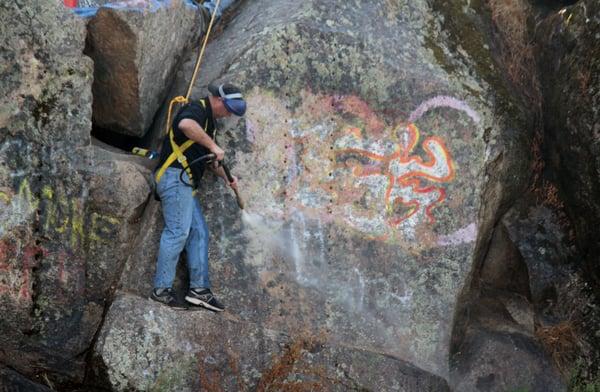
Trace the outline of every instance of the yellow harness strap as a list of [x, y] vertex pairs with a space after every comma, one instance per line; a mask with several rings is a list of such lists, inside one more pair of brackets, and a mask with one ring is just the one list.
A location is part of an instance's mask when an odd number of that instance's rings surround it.
[[[170, 125], [169, 132], [169, 136], [172, 153], [167, 158], [161, 167], [157, 172], [155, 178], [157, 184], [164, 174], [167, 168], [169, 167], [177, 160], [181, 165], [188, 175], [190, 181], [192, 181], [192, 172], [189, 166], [184, 152], [194, 144], [194, 141], [189, 139], [179, 146], [175, 143], [172, 125]], [[208, 121], [208, 115], [204, 126], [204, 130], [207, 131]], [[206, 104], [203, 100], [199, 100], [200, 104], [206, 109]]]

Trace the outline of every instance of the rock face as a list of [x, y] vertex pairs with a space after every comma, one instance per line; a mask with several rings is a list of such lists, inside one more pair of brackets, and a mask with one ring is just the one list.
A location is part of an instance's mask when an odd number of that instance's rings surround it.
[[289, 389], [338, 391], [355, 390], [450, 391], [444, 380], [415, 368], [409, 364], [391, 357], [349, 346], [329, 346], [315, 337], [292, 340], [288, 335], [246, 322], [236, 315], [219, 315], [203, 311], [175, 311], [138, 296], [120, 293], [116, 298], [106, 319], [104, 331], [100, 336], [95, 349], [104, 362], [94, 368], [98, 371], [104, 369], [115, 390], [159, 390], [164, 391], [229, 390], [282, 390]]
[[[242, 6], [239, 15], [209, 48], [195, 97], [203, 96], [202, 86], [215, 79], [229, 80], [244, 87], [250, 105], [246, 119], [238, 124], [226, 121], [228, 131], [218, 136], [246, 199], [247, 211], [241, 215], [228, 191], [207, 175], [200, 194], [212, 235], [211, 266], [215, 290], [228, 306], [229, 313], [204, 330], [211, 337], [197, 336], [198, 323], [180, 323], [179, 318], [199, 319], [213, 315], [176, 315], [166, 310], [130, 312], [142, 305], [125, 305], [134, 299], [124, 296], [109, 311], [113, 322], [105, 323], [95, 353], [95, 364], [106, 371], [108, 381], [116, 390], [141, 389], [159, 383], [167, 365], [161, 360], [149, 361], [142, 376], [135, 361], [126, 361], [139, 339], [152, 339], [153, 328], [178, 331], [171, 344], [155, 339], [160, 351], [179, 359], [190, 353], [200, 357], [201, 371], [194, 365], [176, 378], [210, 380], [202, 375], [211, 359], [201, 353], [208, 340], [229, 348], [232, 331], [236, 336], [261, 330], [291, 336], [325, 334], [330, 345], [396, 358], [445, 378], [449, 376], [450, 341], [460, 297], [485, 253], [496, 221], [528, 181], [532, 118], [509, 88], [490, 51], [491, 34], [483, 19], [487, 9], [461, 2], [339, 2], [259, 0]], [[143, 243], [139, 243], [125, 270], [148, 279], [122, 277], [121, 284], [125, 291], [148, 296], [156, 251], [145, 245], [157, 240], [160, 224], [153, 224]], [[243, 371], [244, 382], [257, 383], [268, 369], [261, 355], [250, 360], [257, 373], [253, 378]], [[183, 76], [174, 84], [174, 96], [186, 90]], [[139, 332], [124, 333], [122, 323], [139, 326]], [[232, 356], [243, 356], [246, 348], [231, 345]], [[237, 372], [229, 367], [218, 376], [229, 380]], [[194, 62], [190, 58], [180, 75], [189, 75]], [[161, 222], [156, 209], [145, 220]], [[159, 355], [141, 347], [139, 357]], [[238, 320], [243, 326], [229, 327], [230, 320]]]
[[479, 276], [478, 290], [473, 290], [469, 303], [465, 310], [466, 315], [460, 319], [467, 325], [459, 327], [464, 330], [464, 337], [453, 351], [452, 362], [453, 366], [452, 371], [453, 387], [458, 391], [504, 391], [524, 389], [530, 391], [562, 391], [566, 389], [555, 366], [545, 354], [542, 347], [534, 336], [535, 322], [534, 307], [530, 300], [529, 277], [526, 264], [517, 247], [512, 241], [506, 227], [501, 222], [495, 230]]
[[[210, 252], [213, 289], [227, 306], [227, 312], [176, 311], [146, 299], [151, 289], [162, 222], [160, 203], [150, 200], [149, 170], [136, 159], [90, 140], [92, 112], [97, 126], [135, 137], [145, 134], [156, 113], [175, 74], [171, 97], [185, 91], [196, 53], [175, 73], [178, 58], [202, 29], [200, 12], [183, 1], [142, 2], [142, 10], [101, 9], [90, 23], [86, 47], [85, 22], [50, 0], [0, 3], [0, 314], [0, 387], [46, 391], [24, 377], [66, 390], [68, 386], [118, 391], [299, 390], [501, 391], [522, 388], [534, 391], [564, 391], [560, 376], [535, 339], [540, 320], [535, 313], [548, 298], [564, 298], [553, 283], [567, 284], [570, 270], [553, 266], [572, 251], [563, 243], [544, 257], [557, 228], [541, 239], [536, 222], [545, 222], [545, 208], [527, 210], [526, 204], [504, 215], [529, 183], [535, 114], [515, 88], [518, 81], [538, 81], [513, 74], [497, 56], [515, 54], [514, 47], [499, 45], [489, 8], [502, 2], [419, 0], [355, 2], [334, 1], [260, 0], [244, 3], [226, 30], [210, 44], [195, 95], [199, 98], [210, 80], [229, 80], [243, 87], [250, 107], [244, 121], [225, 120], [217, 138], [240, 185], [248, 209], [241, 213], [228, 189], [208, 173], [199, 192], [212, 237]], [[593, 45], [598, 23], [598, 5], [584, 0], [544, 23], [539, 34], [561, 61], [544, 61], [546, 87], [545, 120], [556, 142], [555, 155], [572, 214], [584, 215], [576, 224], [578, 238], [591, 266], [597, 253], [593, 236], [597, 215], [597, 58], [583, 54]], [[544, 328], [551, 330], [564, 314], [557, 309], [540, 318]], [[180, 296], [187, 287], [186, 267], [181, 262], [175, 287]], [[582, 142], [557, 143], [576, 135]], [[84, 46], [97, 64], [82, 55]], [[569, 187], [574, 178], [581, 195]]]
[[37, 384], [31, 381], [17, 373], [9, 369], [0, 368], [0, 390], [10, 392], [51, 392], [51, 389], [39, 384]]
[[600, 224], [600, 176], [600, 116], [598, 109], [600, 98], [599, 82], [600, 62], [598, 39], [600, 32], [600, 5], [594, 1], [580, 1], [547, 19], [539, 30], [538, 39], [542, 47], [542, 75], [544, 80], [545, 110], [544, 110], [551, 164], [558, 174], [559, 187], [564, 195], [568, 211], [574, 222], [579, 247], [587, 261], [587, 274], [595, 279], [596, 286], [600, 286], [600, 277], [597, 266], [599, 261], [600, 245], [597, 239], [597, 229]]
[[143, 170], [128, 162], [120, 162], [90, 144], [92, 62], [82, 55], [85, 39], [85, 23], [52, 1], [2, 3], [0, 9], [2, 72], [0, 114], [0, 310], [3, 316], [0, 322], [0, 362], [26, 375], [50, 372], [58, 379], [82, 380], [85, 367], [84, 360], [102, 317], [106, 298], [126, 259], [126, 246], [137, 233], [135, 218], [148, 197], [149, 190]]
[[163, 101], [174, 76], [175, 68], [185, 48], [191, 47], [199, 37], [204, 27], [204, 20], [199, 7], [182, 0], [174, 0], [169, 2], [144, 2], [142, 8], [100, 8], [96, 15], [90, 22], [87, 52], [94, 61], [93, 108], [93, 118], [97, 126], [128, 135], [142, 137], [152, 123], [156, 110]]

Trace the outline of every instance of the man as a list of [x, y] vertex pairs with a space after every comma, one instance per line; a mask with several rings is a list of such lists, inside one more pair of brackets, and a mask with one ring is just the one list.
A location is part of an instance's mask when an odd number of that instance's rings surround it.
[[[172, 123], [172, 129], [164, 141], [155, 178], [157, 185], [156, 189], [161, 201], [165, 226], [161, 237], [152, 299], [173, 307], [184, 307], [177, 300], [171, 287], [175, 276], [176, 267], [181, 251], [186, 249], [190, 281], [190, 287], [184, 300], [192, 306], [200, 306], [215, 311], [223, 311], [224, 307], [211, 292], [208, 267], [208, 230], [198, 199], [194, 196], [195, 190], [189, 185], [190, 181], [196, 188], [206, 166], [205, 160], [188, 167], [192, 161], [211, 153], [216, 156], [216, 161], [222, 161], [226, 152], [215, 142], [215, 119], [227, 117], [232, 115], [243, 116], [246, 110], [246, 104], [239, 89], [231, 84], [210, 85], [209, 90], [211, 95], [200, 100], [188, 103], [179, 110]], [[223, 167], [211, 164], [209, 168], [228, 182]], [[235, 189], [237, 185], [235, 178], [229, 185]]]

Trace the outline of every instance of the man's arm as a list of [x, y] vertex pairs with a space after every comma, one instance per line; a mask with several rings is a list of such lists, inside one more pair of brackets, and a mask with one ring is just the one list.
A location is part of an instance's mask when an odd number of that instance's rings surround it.
[[215, 154], [218, 161], [223, 160], [225, 153], [203, 129], [197, 122], [191, 119], [186, 118], [180, 121], [178, 125], [179, 128], [184, 134], [187, 138], [203, 146]]

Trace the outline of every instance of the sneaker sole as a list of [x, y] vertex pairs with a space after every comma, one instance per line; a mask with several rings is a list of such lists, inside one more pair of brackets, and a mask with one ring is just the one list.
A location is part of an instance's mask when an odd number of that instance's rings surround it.
[[225, 310], [213, 306], [209, 304], [208, 303], [193, 297], [185, 296], [185, 300], [194, 305], [197, 305], [216, 312], [222, 312]]
[[182, 305], [172, 306], [166, 303], [153, 298], [153, 297], [149, 296], [148, 299], [159, 304], [166, 306], [171, 309], [176, 310], [186, 310], [189, 308], [185, 305]]

